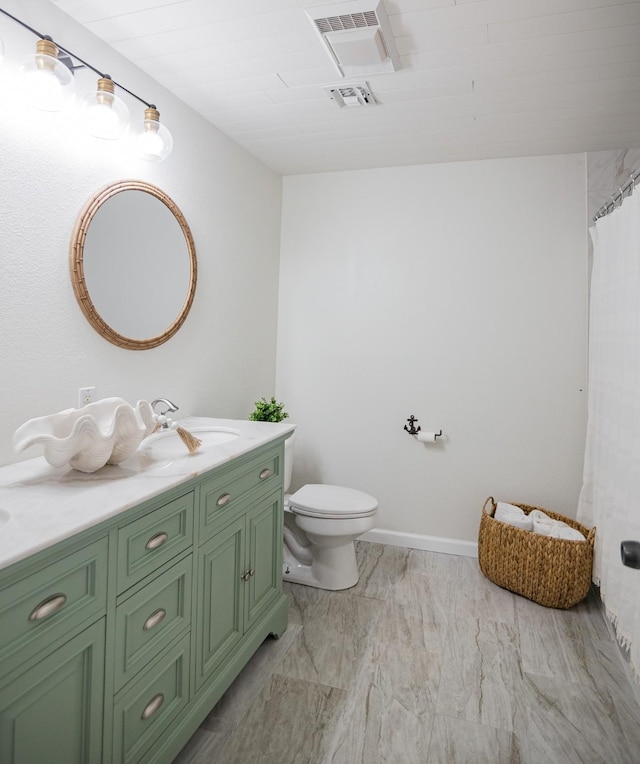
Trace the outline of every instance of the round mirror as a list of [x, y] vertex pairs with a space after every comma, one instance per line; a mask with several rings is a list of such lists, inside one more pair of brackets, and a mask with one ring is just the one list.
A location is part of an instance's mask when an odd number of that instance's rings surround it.
[[70, 255], [71, 276], [74, 292], [83, 312], [91, 324], [105, 339], [119, 346], [139, 350], [155, 347], [165, 342], [175, 334], [186, 318], [195, 294], [197, 267], [194, 242], [186, 220], [171, 198], [157, 187], [141, 181], [122, 181], [108, 186], [91, 199], [80, 215], [72, 239]]

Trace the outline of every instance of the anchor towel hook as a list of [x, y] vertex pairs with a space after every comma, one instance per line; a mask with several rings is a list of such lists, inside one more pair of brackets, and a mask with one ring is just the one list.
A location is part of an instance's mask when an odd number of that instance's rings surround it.
[[404, 425], [404, 430], [408, 432], [409, 434], [414, 435], [421, 431], [421, 428], [419, 424], [416, 428], [415, 424], [419, 421], [414, 415], [410, 415], [410, 416], [407, 420], [410, 426]]

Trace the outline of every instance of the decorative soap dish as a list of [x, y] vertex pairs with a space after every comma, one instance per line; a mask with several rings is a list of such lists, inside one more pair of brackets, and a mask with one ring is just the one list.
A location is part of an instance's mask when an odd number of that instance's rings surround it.
[[13, 437], [15, 451], [21, 451], [35, 444], [44, 444], [44, 457], [54, 468], [68, 465], [77, 470], [89, 473], [98, 470], [106, 464], [118, 464], [131, 456], [144, 438], [154, 430], [155, 423], [151, 406], [147, 401], [141, 400], [133, 407], [121, 398], [112, 397], [103, 399], [79, 409], [69, 409], [50, 415], [29, 420], [17, 429]]

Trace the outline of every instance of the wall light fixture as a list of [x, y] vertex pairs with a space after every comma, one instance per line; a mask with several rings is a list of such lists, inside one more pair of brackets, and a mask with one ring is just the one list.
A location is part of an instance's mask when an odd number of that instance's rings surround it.
[[20, 71], [28, 100], [36, 108], [47, 111], [60, 111], [70, 104], [75, 88], [75, 80], [72, 72], [58, 57], [59, 52], [58, 48], [50, 38], [45, 37], [36, 42], [36, 52], [25, 57], [20, 67]]
[[110, 76], [106, 74], [98, 79], [96, 92], [90, 93], [83, 98], [81, 105], [83, 121], [88, 131], [96, 137], [108, 140], [115, 140], [122, 136], [129, 126], [129, 110], [125, 103], [115, 93], [115, 85]]
[[[101, 139], [114, 140], [125, 134], [129, 126], [129, 109], [115, 91], [116, 87], [145, 105], [144, 116], [135, 142], [138, 156], [149, 161], [162, 161], [170, 155], [173, 148], [173, 139], [171, 133], [160, 121], [160, 114], [155, 105], [145, 100], [48, 36], [42, 34], [0, 7], [0, 13], [9, 18], [38, 37], [35, 53], [25, 58], [20, 69], [28, 99], [37, 108], [49, 111], [60, 111], [72, 103], [75, 86], [75, 69], [87, 68], [99, 75], [96, 91], [88, 94], [82, 99], [80, 112], [86, 129], [93, 135]], [[3, 46], [0, 38], [0, 63], [2, 60]]]

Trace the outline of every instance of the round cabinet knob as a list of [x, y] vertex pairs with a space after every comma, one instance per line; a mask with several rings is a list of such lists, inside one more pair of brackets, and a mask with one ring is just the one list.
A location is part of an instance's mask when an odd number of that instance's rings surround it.
[[640, 570], [640, 541], [627, 540], [621, 542], [621, 557], [623, 565]]

